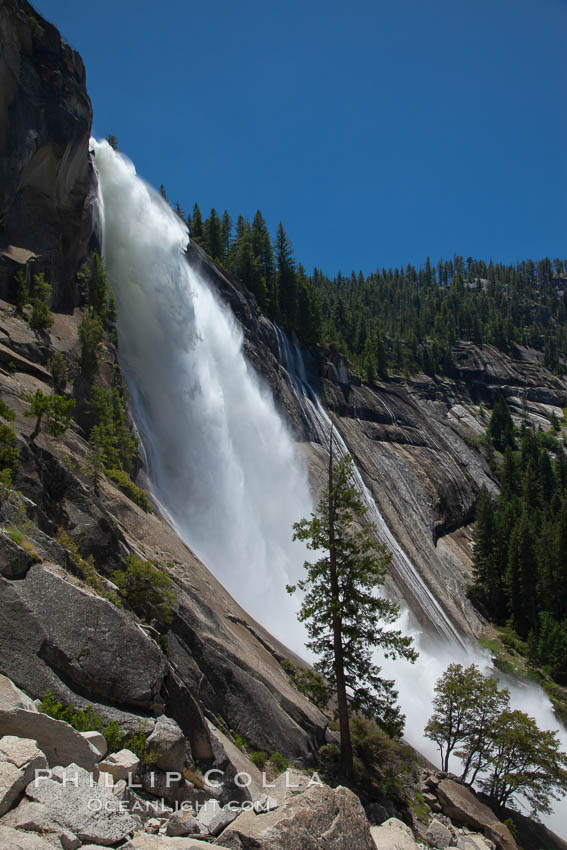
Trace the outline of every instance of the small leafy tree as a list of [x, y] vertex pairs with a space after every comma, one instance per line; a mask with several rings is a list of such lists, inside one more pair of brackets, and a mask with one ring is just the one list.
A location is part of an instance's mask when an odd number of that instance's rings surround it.
[[507, 690], [499, 690], [495, 679], [484, 676], [475, 664], [465, 668], [460, 664], [451, 664], [436, 684], [435, 689], [436, 695], [433, 702], [434, 713], [425, 727], [425, 735], [439, 745], [442, 769], [448, 771], [450, 757], [453, 752], [464, 761], [464, 769], [461, 777], [465, 782], [470, 770], [474, 771], [472, 782], [476, 777], [477, 773], [484, 767], [490, 735], [490, 730], [496, 716], [509, 704], [509, 694]]
[[534, 815], [550, 812], [550, 800], [559, 799], [567, 793], [567, 755], [561, 752], [557, 732], [539, 730], [535, 720], [524, 713], [510, 708], [508, 690], [498, 688], [495, 678], [484, 676], [474, 664], [464, 670], [460, 664], [452, 664], [436, 684], [435, 711], [425, 730], [426, 736], [437, 742], [441, 751], [443, 769], [447, 769], [451, 752], [464, 762], [463, 779], [469, 777], [469, 784], [478, 779], [480, 786], [496, 807], [516, 807], [515, 796], [519, 794], [532, 805]]
[[40, 431], [43, 418], [47, 418], [48, 426], [48, 431], [52, 436], [57, 437], [64, 433], [70, 425], [72, 420], [75, 406], [74, 400], [58, 395], [45, 395], [41, 390], [37, 389], [34, 394], [29, 394], [24, 397], [29, 406], [24, 415], [28, 417], [36, 416], [36, 422], [30, 438], [32, 442], [36, 439]]
[[150, 620], [155, 619], [162, 625], [167, 625], [172, 620], [172, 607], [175, 597], [171, 589], [172, 580], [166, 572], [149, 561], [143, 561], [132, 553], [128, 556], [126, 568], [112, 573], [111, 579], [119, 589], [133, 610], [143, 619]]
[[[383, 546], [377, 550], [371, 527], [367, 524], [356, 530], [355, 520], [364, 520], [367, 509], [352, 479], [352, 460], [345, 456], [335, 464], [333, 454], [333, 436], [331, 432], [328, 473], [328, 486], [311, 518], [294, 523], [294, 539], [303, 541], [319, 556], [314, 563], [305, 562], [306, 577], [286, 589], [293, 594], [298, 587], [304, 594], [298, 620], [305, 622], [310, 640], [306, 645], [320, 657], [316, 667], [336, 691], [341, 743], [340, 771], [345, 781], [351, 781], [353, 772], [353, 755], [349, 724], [349, 711], [360, 712], [379, 721], [392, 732], [401, 733], [404, 721], [395, 702], [397, 696], [393, 682], [380, 677], [380, 669], [372, 661], [372, 651], [379, 646], [391, 657], [403, 657], [413, 661], [418, 657], [410, 637], [404, 637], [400, 631], [384, 629], [384, 625], [393, 623], [400, 612], [396, 605], [377, 595], [377, 588], [383, 584], [390, 558]], [[350, 690], [350, 708], [346, 690]]]
[[34, 330], [45, 330], [52, 326], [53, 322], [53, 317], [50, 310], [51, 286], [45, 279], [44, 274], [42, 273], [34, 276], [34, 282], [33, 295], [31, 299], [32, 311], [29, 321], [30, 327]]
[[480, 782], [481, 787], [497, 806], [516, 808], [514, 795], [520, 794], [532, 807], [533, 814], [551, 814], [550, 800], [560, 800], [567, 792], [567, 755], [561, 752], [557, 732], [539, 729], [535, 720], [521, 711], [508, 709], [502, 712], [496, 720], [490, 741], [490, 774]]

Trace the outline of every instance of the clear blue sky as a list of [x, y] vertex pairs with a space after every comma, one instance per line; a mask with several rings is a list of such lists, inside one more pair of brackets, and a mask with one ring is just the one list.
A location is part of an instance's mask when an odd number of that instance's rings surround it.
[[205, 1], [108, 0], [86, 3], [75, 0], [37, 0], [36, 7], [84, 57], [97, 137], [113, 132], [141, 175], [156, 186], [164, 182], [169, 197], [185, 208], [197, 200], [205, 214], [211, 207], [252, 217], [259, 207], [273, 232], [281, 217], [299, 258], [310, 271], [315, 264], [329, 273], [394, 265], [461, 254], [506, 261], [547, 255], [567, 257], [567, 0], [371, 0]]

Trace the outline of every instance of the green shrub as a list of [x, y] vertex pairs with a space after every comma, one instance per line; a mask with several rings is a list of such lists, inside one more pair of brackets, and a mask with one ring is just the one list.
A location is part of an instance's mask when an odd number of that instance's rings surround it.
[[14, 421], [16, 417], [15, 412], [10, 408], [8, 406], [4, 401], [0, 399], [0, 416], [5, 419], [9, 421]]
[[32, 311], [29, 321], [30, 327], [34, 330], [45, 330], [52, 326], [53, 322], [53, 317], [50, 310], [51, 286], [45, 279], [44, 274], [34, 275], [34, 284], [33, 295], [31, 299]]
[[[39, 708], [40, 712], [47, 714], [55, 719], [64, 721], [80, 732], [89, 731], [100, 731], [105, 738], [109, 754], [118, 751], [124, 747], [127, 737], [116, 721], [112, 721], [104, 727], [102, 718], [96, 710], [90, 705], [84, 710], [78, 709], [73, 706], [65, 706], [56, 700], [51, 692], [47, 691], [44, 695]], [[148, 748], [145, 733], [140, 729], [132, 738], [133, 746], [128, 741], [128, 747], [140, 757], [139, 752], [147, 755], [150, 759], [155, 755], [154, 750]], [[156, 759], [160, 757], [158, 753]]]
[[59, 544], [65, 548], [74, 563], [79, 570], [86, 584], [93, 588], [99, 596], [118, 606], [122, 605], [119, 598], [112, 590], [107, 590], [104, 584], [101, 576], [97, 572], [93, 556], [91, 554], [86, 560], [82, 557], [77, 545], [64, 529], [60, 528], [57, 533], [56, 539]]
[[30, 24], [33, 34], [37, 38], [42, 38], [44, 34], [44, 29], [35, 16], [31, 14], [28, 14], [28, 20]]
[[43, 697], [39, 708], [40, 712], [47, 714], [56, 719], [64, 721], [80, 732], [102, 729], [103, 723], [102, 717], [89, 705], [86, 710], [77, 709], [72, 706], [65, 706], [55, 699], [51, 691], [47, 691]]
[[330, 692], [322, 675], [314, 670], [297, 666], [287, 659], [281, 659], [280, 663], [282, 667], [295, 687], [319, 708], [323, 710], [327, 707], [330, 696]]
[[124, 470], [118, 469], [109, 469], [105, 468], [104, 472], [108, 478], [112, 480], [126, 496], [146, 512], [151, 512], [152, 508], [148, 498], [144, 490], [139, 487], [132, 481]]
[[21, 314], [23, 314], [24, 309], [29, 303], [30, 294], [29, 291], [29, 285], [26, 279], [26, 277], [23, 271], [19, 271], [15, 277], [16, 283], [16, 311]]
[[161, 752], [158, 747], [148, 745], [147, 738], [147, 734], [142, 727], [139, 727], [135, 734], [127, 739], [126, 745], [128, 749], [135, 753], [145, 766], [151, 767], [158, 761], [161, 756]]
[[234, 737], [233, 741], [236, 747], [240, 750], [244, 752], [245, 750], [245, 744], [243, 738], [238, 734]]
[[162, 626], [172, 621], [172, 605], [176, 597], [170, 589], [172, 580], [163, 569], [155, 566], [149, 561], [143, 561], [132, 553], [128, 556], [126, 568], [112, 573], [111, 579], [118, 587], [130, 606], [140, 618], [148, 621], [154, 619]]
[[256, 751], [251, 753], [249, 757], [255, 766], [262, 770], [267, 761], [269, 757], [267, 752], [263, 751]]
[[19, 462], [19, 451], [17, 447], [17, 438], [15, 433], [7, 424], [0, 424], [0, 469], [9, 469], [12, 475], [15, 473]]
[[288, 759], [283, 755], [278, 752], [274, 752], [271, 756], [269, 760], [277, 774], [279, 774], [288, 769], [289, 764]]
[[64, 393], [68, 379], [68, 370], [66, 361], [64, 356], [61, 352], [57, 351], [48, 359], [48, 367], [52, 376], [54, 391], [59, 394]]
[[101, 731], [106, 740], [108, 751], [110, 753], [119, 751], [124, 747], [124, 743], [126, 736], [125, 734], [121, 729], [117, 721], [112, 721]]

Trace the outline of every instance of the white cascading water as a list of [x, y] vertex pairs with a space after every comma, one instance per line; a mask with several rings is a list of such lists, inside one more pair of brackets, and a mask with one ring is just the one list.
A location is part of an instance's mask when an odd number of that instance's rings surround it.
[[106, 142], [93, 142], [103, 207], [105, 259], [117, 301], [120, 361], [130, 390], [133, 414], [144, 444], [152, 493], [176, 529], [233, 596], [254, 616], [297, 651], [303, 650], [303, 629], [296, 628], [297, 601], [286, 595], [285, 586], [299, 576], [307, 551], [291, 541], [292, 523], [311, 512], [312, 504], [305, 471], [297, 459], [293, 441], [276, 411], [269, 391], [261, 386], [242, 355], [242, 332], [230, 313], [189, 266], [184, 255], [188, 242], [187, 228], [157, 193], [136, 176], [133, 164], [113, 151]]
[[[119, 357], [130, 389], [133, 414], [143, 442], [152, 493], [176, 530], [243, 607], [290, 647], [304, 655], [304, 629], [296, 620], [297, 602], [287, 595], [284, 585], [300, 576], [307, 552], [299, 543], [291, 543], [291, 523], [313, 510], [306, 473], [296, 454], [290, 434], [277, 413], [270, 392], [263, 388], [246, 362], [242, 350], [242, 334], [234, 318], [188, 264], [184, 256], [189, 237], [185, 226], [156, 192], [137, 176], [133, 165], [104, 142], [91, 141], [99, 176], [105, 260], [118, 305]], [[450, 662], [475, 663], [488, 670], [491, 659], [474, 647], [465, 647], [436, 600], [428, 600], [426, 586], [387, 528], [362, 478], [359, 483], [380, 530], [420, 593], [433, 606], [432, 617], [445, 641], [420, 647], [420, 635], [410, 626], [407, 612], [402, 612], [398, 626], [413, 634], [421, 656], [415, 665], [378, 659], [386, 675], [395, 680], [407, 719], [406, 738], [437, 763], [435, 747], [423, 737], [423, 727], [430, 714], [434, 684]], [[317, 424], [322, 439], [331, 425], [327, 415], [307, 381], [299, 348], [292, 353], [286, 337], [277, 329], [282, 361], [310, 420]], [[558, 727], [548, 699], [537, 687], [516, 685], [512, 686], [514, 705], [534, 715], [542, 728]], [[553, 816], [545, 821], [561, 835], [567, 834], [567, 815], [559, 803]], [[567, 750], [567, 735], [561, 731], [563, 745]]]

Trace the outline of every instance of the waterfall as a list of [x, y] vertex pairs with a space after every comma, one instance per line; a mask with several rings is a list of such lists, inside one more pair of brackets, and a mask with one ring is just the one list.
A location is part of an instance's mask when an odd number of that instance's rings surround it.
[[243, 357], [241, 331], [230, 312], [188, 265], [184, 255], [189, 238], [186, 226], [157, 193], [136, 176], [134, 165], [103, 142], [93, 142], [104, 210], [104, 256], [117, 303], [120, 360], [130, 392], [133, 415], [144, 445], [152, 494], [176, 530], [240, 604], [281, 639], [305, 655], [303, 630], [296, 621], [298, 602], [287, 595], [284, 586], [299, 577], [308, 550], [291, 540], [293, 522], [310, 513], [312, 506], [306, 472], [297, 457], [294, 442], [275, 409], [270, 390], [261, 385]]
[[[301, 575], [303, 560], [310, 555], [299, 543], [291, 543], [292, 523], [313, 510], [306, 472], [295, 451], [293, 439], [276, 411], [270, 391], [260, 383], [243, 356], [241, 330], [228, 310], [188, 264], [184, 256], [189, 237], [186, 227], [157, 193], [137, 176], [133, 165], [104, 142], [91, 141], [100, 183], [105, 260], [118, 306], [119, 357], [130, 391], [132, 412], [142, 440], [152, 495], [181, 538], [193, 549], [241, 605], [286, 644], [304, 656], [304, 629], [296, 620], [298, 602], [286, 594], [285, 585]], [[407, 719], [406, 738], [437, 763], [435, 746], [423, 738], [423, 727], [431, 711], [434, 683], [450, 662], [477, 663], [484, 669], [491, 667], [488, 655], [473, 647], [464, 647], [452, 625], [385, 524], [361, 477], [357, 478], [380, 536], [393, 551], [393, 561], [430, 612], [441, 639], [436, 646], [420, 647], [420, 634], [413, 632], [421, 656], [415, 665], [376, 657], [388, 677], [395, 679]], [[307, 379], [301, 353], [275, 325], [281, 362], [289, 372], [291, 383], [320, 441], [326, 443], [331, 422]], [[513, 684], [513, 704], [535, 716], [542, 728], [558, 727], [548, 699], [535, 685]], [[560, 834], [567, 832], [567, 817], [559, 803], [553, 816], [544, 820]], [[399, 627], [411, 634], [407, 612], [402, 612]], [[567, 735], [561, 730], [562, 745], [567, 748]]]

